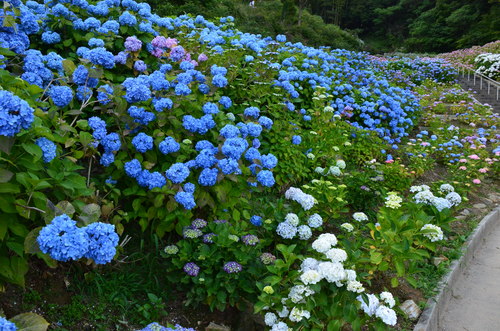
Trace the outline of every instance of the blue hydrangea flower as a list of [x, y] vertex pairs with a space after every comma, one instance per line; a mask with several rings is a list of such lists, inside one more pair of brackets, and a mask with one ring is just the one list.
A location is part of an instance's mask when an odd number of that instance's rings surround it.
[[183, 188], [185, 192], [192, 193], [194, 193], [195, 189], [195, 185], [192, 183], [186, 183]]
[[88, 58], [93, 64], [102, 66], [103, 67], [109, 69], [114, 68], [115, 64], [115, 59], [113, 54], [105, 49], [104, 47], [98, 47], [91, 49], [88, 53]]
[[237, 174], [242, 172], [241, 171], [239, 167], [238, 161], [231, 158], [225, 158], [223, 159], [218, 161], [218, 165], [222, 172], [222, 173], [227, 175], [235, 173]]
[[120, 25], [131, 26], [133, 26], [137, 24], [137, 18], [133, 15], [131, 14], [127, 11], [126, 11], [122, 13], [118, 20]]
[[48, 139], [44, 137], [43, 137], [36, 139], [36, 144], [42, 149], [43, 155], [43, 161], [47, 163], [53, 160], [56, 156], [56, 151], [57, 147], [56, 146], [53, 142]]
[[177, 62], [183, 59], [185, 55], [185, 51], [183, 47], [181, 46], [175, 46], [171, 51], [169, 56], [172, 61]]
[[113, 163], [115, 158], [113, 153], [107, 152], [106, 152], [101, 155], [100, 164], [104, 166], [105, 167], [107, 167]]
[[96, 264], [105, 264], [110, 262], [116, 254], [116, 247], [118, 244], [119, 239], [118, 235], [115, 231], [115, 226], [112, 224], [108, 224], [100, 222], [96, 222], [90, 224], [84, 228], [88, 238], [89, 243], [88, 246], [88, 250], [84, 257], [93, 259]]
[[54, 86], [50, 88], [49, 94], [50, 96], [55, 105], [59, 107], [64, 107], [66, 106], [72, 101], [73, 97], [73, 92], [71, 88], [67, 86]]
[[189, 176], [190, 172], [189, 168], [184, 164], [182, 163], [174, 163], [166, 172], [166, 177], [172, 181], [173, 183], [178, 184], [183, 182]]
[[87, 253], [89, 246], [89, 239], [84, 229], [76, 227], [76, 221], [73, 221], [70, 217], [64, 214], [54, 218], [49, 225], [43, 227], [38, 236], [37, 241], [42, 252], [50, 255], [54, 260], [62, 261], [77, 260], [81, 258]]
[[268, 154], [266, 155], [262, 155], [261, 159], [261, 163], [263, 168], [271, 169], [277, 166], [278, 160], [273, 154]]
[[139, 72], [143, 72], [147, 70], [147, 66], [145, 62], [141, 60], [137, 60], [139, 61], [135, 61], [134, 65], [134, 69]]
[[228, 97], [226, 96], [222, 96], [219, 101], [220, 104], [226, 109], [230, 108], [232, 105], [232, 100]]
[[216, 157], [215, 158], [215, 153], [213, 149], [203, 149], [205, 150], [201, 150], [194, 160], [195, 162], [196, 167], [203, 168], [209, 168], [216, 164], [218, 161]]
[[144, 125], [147, 125], [156, 118], [155, 114], [154, 113], [145, 111], [144, 108], [135, 106], [131, 106], [128, 110], [129, 115], [134, 119], [134, 122]]
[[257, 148], [252, 147], [248, 149], [245, 154], [245, 159], [249, 161], [258, 160], [259, 160], [261, 159], [261, 155]]
[[144, 133], [141, 132], [132, 139], [132, 143], [138, 152], [144, 153], [153, 148], [153, 138]]
[[219, 75], [215, 75], [212, 79], [212, 84], [217, 87], [222, 88], [228, 85], [228, 81], [225, 76]]
[[292, 144], [299, 145], [302, 141], [302, 140], [301, 136], [297, 135], [294, 135], [292, 138]]
[[125, 48], [126, 50], [131, 52], [135, 52], [139, 51], [142, 47], [142, 41], [136, 38], [138, 37], [135, 36], [129, 36], [131, 37], [127, 37], [125, 42], [124, 43]]
[[269, 118], [265, 116], [261, 116], [258, 121], [261, 126], [267, 129], [271, 129], [273, 124], [273, 121]]
[[73, 73], [72, 78], [73, 82], [78, 85], [82, 86], [83, 85], [92, 88], [98, 85], [98, 81], [96, 78], [93, 78], [89, 77], [89, 73], [86, 67], [82, 65], [79, 65], [75, 70]]
[[113, 89], [107, 84], [100, 86], [99, 89], [97, 96], [97, 99], [100, 104], [105, 105], [109, 104], [111, 100], [111, 98], [113, 94]]
[[189, 210], [195, 207], [196, 205], [193, 194], [189, 192], [178, 192], [174, 197], [177, 202], [182, 205], [185, 209]]
[[0, 317], [0, 330], [5, 331], [16, 331], [17, 329], [16, 325], [13, 323], [9, 321], [2, 317]]
[[94, 116], [90, 118], [89, 117], [88, 124], [93, 131], [93, 136], [96, 140], [100, 140], [104, 139], [107, 133], [106, 127], [106, 123], [101, 118]]
[[180, 145], [178, 142], [177, 143], [173, 137], [167, 136], [159, 145], [159, 149], [161, 153], [166, 154], [172, 153], [176, 152], [180, 150]]
[[237, 138], [240, 133], [240, 132], [239, 128], [233, 125], [229, 124], [226, 124], [220, 131], [220, 135], [227, 139], [228, 138]]
[[13, 136], [18, 133], [22, 129], [28, 129], [31, 125], [34, 119], [33, 110], [26, 101], [25, 101], [8, 91], [0, 90], [0, 135], [7, 136]]
[[41, 38], [44, 43], [49, 44], [55, 44], [61, 41], [61, 37], [60, 36], [57, 32], [47, 31], [43, 33]]
[[203, 105], [202, 109], [205, 114], [217, 114], [219, 111], [218, 107], [216, 104], [209, 102], [208, 102]]
[[275, 180], [272, 172], [268, 170], [261, 170], [257, 175], [257, 181], [262, 185], [267, 187], [271, 187], [275, 184]]
[[80, 86], [77, 88], [76, 95], [77, 99], [82, 102], [85, 102], [89, 100], [92, 96], [93, 92], [92, 91], [89, 87], [85, 86]]
[[201, 171], [198, 181], [200, 185], [205, 186], [214, 186], [217, 180], [218, 170], [217, 168], [209, 169], [211, 168], [206, 168]]
[[257, 226], [261, 226], [263, 222], [263, 221], [262, 217], [257, 215], [253, 215], [250, 219], [250, 221], [253, 225]]
[[127, 175], [131, 177], [136, 178], [138, 177], [142, 170], [141, 162], [136, 159], [132, 159], [134, 160], [129, 161], [124, 164], [124, 168]]
[[240, 138], [228, 138], [224, 143], [221, 149], [223, 154], [228, 157], [232, 158], [236, 160], [239, 160], [242, 155], [245, 151], [248, 146], [248, 142], [244, 139]]
[[260, 110], [256, 107], [249, 107], [244, 110], [244, 115], [248, 117], [258, 118], [260, 115]]
[[103, 146], [106, 153], [111, 153], [119, 150], [121, 146], [121, 142], [118, 133], [108, 133], [101, 141], [101, 142]]
[[153, 99], [153, 105], [154, 107], [157, 112], [160, 112], [166, 109], [171, 109], [173, 105], [173, 103], [171, 99], [167, 98], [157, 98]]
[[105, 44], [103, 39], [98, 38], [91, 38], [88, 43], [89, 47], [104, 47]]
[[127, 78], [122, 84], [126, 91], [125, 98], [129, 103], [134, 103], [138, 102], [145, 101], [151, 98], [151, 91], [149, 87], [149, 82], [146, 82], [141, 76], [136, 78]]
[[250, 122], [251, 123], [247, 123], [246, 127], [247, 127], [249, 136], [256, 137], [260, 136], [261, 133], [263, 129], [261, 125]]

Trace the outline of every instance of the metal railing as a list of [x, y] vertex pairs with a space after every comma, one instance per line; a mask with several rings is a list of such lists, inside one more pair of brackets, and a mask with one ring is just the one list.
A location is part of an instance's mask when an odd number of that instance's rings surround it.
[[[473, 85], [476, 86], [476, 81], [479, 81], [479, 86], [480, 90], [483, 90], [483, 85], [487, 85], [487, 92], [489, 96], [492, 87], [496, 89], [496, 100], [498, 101], [500, 97], [500, 82], [492, 79], [482, 74], [478, 73], [472, 69], [464, 66], [461, 66], [457, 69], [464, 79], [466, 76], [468, 81], [473, 80]], [[473, 77], [471, 80], [471, 73]]]

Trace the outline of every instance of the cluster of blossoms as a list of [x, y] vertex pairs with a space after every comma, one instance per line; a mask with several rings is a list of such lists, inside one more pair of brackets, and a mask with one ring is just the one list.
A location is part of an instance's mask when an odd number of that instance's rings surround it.
[[28, 103], [17, 96], [8, 91], [0, 90], [0, 136], [4, 136], [11, 137], [18, 133], [23, 129], [28, 129], [31, 125], [34, 119], [33, 110]]
[[327, 176], [328, 175], [339, 176], [342, 174], [342, 170], [346, 168], [346, 164], [344, 160], [337, 160], [335, 166], [331, 166], [327, 169], [328, 168], [317, 167], [315, 168], [315, 172], [321, 175]]
[[414, 197], [415, 202], [422, 204], [433, 205], [439, 212], [447, 208], [449, 209], [454, 206], [458, 206], [462, 201], [461, 197], [458, 193], [454, 192], [454, 187], [449, 184], [444, 184], [440, 186], [439, 191], [442, 195], [446, 194], [444, 198], [436, 196], [432, 193], [429, 186], [425, 185], [417, 186], [412, 186], [409, 192], [416, 193]]
[[353, 214], [353, 219], [358, 222], [366, 221], [368, 220], [368, 216], [362, 212], [357, 212]]
[[389, 192], [387, 197], [386, 198], [385, 206], [389, 208], [396, 209], [400, 207], [403, 200], [400, 196], [398, 196], [396, 192]]
[[379, 318], [386, 324], [392, 326], [396, 325], [397, 321], [397, 317], [396, 314], [392, 308], [395, 306], [395, 301], [391, 293], [387, 292], [382, 292], [380, 295], [380, 299], [373, 294], [367, 294], [366, 296], [369, 302], [366, 302], [364, 297], [361, 295], [356, 298], [361, 303], [361, 307], [366, 314], [370, 316], [375, 316]]
[[293, 213], [286, 214], [285, 221], [279, 223], [275, 232], [280, 236], [285, 239], [293, 239], [296, 235], [301, 240], [307, 240], [311, 238], [312, 234], [311, 228], [316, 228], [320, 227], [324, 223], [320, 215], [316, 214], [309, 216], [308, 220], [308, 224], [299, 225], [300, 221], [298, 216]]
[[298, 202], [302, 207], [305, 211], [309, 210], [317, 203], [316, 199], [312, 196], [303, 192], [302, 190], [298, 188], [290, 187], [285, 193], [285, 198], [288, 199]]
[[49, 255], [56, 260], [65, 262], [71, 260], [77, 260], [83, 257], [93, 259], [96, 264], [105, 264], [111, 261], [115, 255], [119, 239], [114, 225], [100, 222], [91, 223], [87, 226], [81, 228], [76, 226], [76, 221], [72, 220], [68, 215], [64, 214], [54, 218], [49, 225], [45, 226], [40, 232], [37, 241], [42, 252]]
[[136, 331], [195, 331], [195, 329], [191, 328], [185, 328], [179, 325], [178, 324], [173, 327], [165, 327], [161, 325], [156, 322], [153, 322], [148, 325], [144, 328]]
[[9, 321], [2, 317], [0, 317], [0, 330], [5, 331], [16, 331], [17, 329], [16, 325], [13, 323]]
[[441, 228], [438, 226], [430, 224], [426, 224], [422, 227], [421, 231], [424, 232], [424, 236], [426, 236], [432, 242], [443, 240], [444, 236]]
[[[288, 324], [282, 320], [287, 318], [291, 322], [300, 322], [305, 319], [309, 319], [312, 313], [300, 307], [309, 297], [313, 300], [315, 292], [310, 285], [318, 284], [323, 281], [334, 284], [339, 288], [345, 286], [347, 291], [355, 293], [363, 293], [365, 290], [362, 284], [356, 280], [357, 276], [354, 270], [344, 268], [344, 263], [348, 258], [347, 254], [343, 249], [334, 247], [338, 244], [336, 236], [330, 233], [322, 233], [312, 244], [312, 248], [324, 258], [318, 259], [310, 257], [304, 259], [301, 265], [298, 280], [301, 282], [291, 288], [287, 297], [282, 300], [283, 308], [275, 313], [269, 311], [265, 315], [265, 323], [273, 330], [288, 330]], [[387, 306], [382, 305], [374, 295], [368, 294], [371, 301], [369, 306], [364, 303], [361, 294], [358, 298], [365, 313], [371, 316], [375, 315], [388, 325], [396, 325], [396, 313], [391, 309], [396, 304], [391, 294], [387, 292], [383, 292], [380, 296]], [[288, 305], [293, 305], [291, 311]]]

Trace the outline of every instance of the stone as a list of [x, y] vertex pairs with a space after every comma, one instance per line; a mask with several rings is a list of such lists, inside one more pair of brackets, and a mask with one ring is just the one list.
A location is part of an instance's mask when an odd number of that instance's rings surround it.
[[473, 208], [478, 209], [485, 209], [487, 206], [485, 204], [481, 203], [476, 203], [478, 204], [474, 204], [473, 207]]
[[455, 220], [462, 221], [466, 219], [468, 217], [464, 215], [460, 215], [456, 217], [455, 216]]
[[460, 214], [466, 216], [470, 215], [470, 211], [467, 209], [463, 209], [465, 210], [462, 210]]
[[421, 313], [421, 310], [417, 304], [412, 300], [406, 300], [400, 305], [400, 309], [404, 312], [409, 319], [413, 320], [417, 320]]
[[224, 325], [220, 325], [212, 322], [205, 328], [205, 331], [231, 331], [231, 328]]
[[490, 193], [488, 196], [489, 199], [494, 202], [499, 202], [500, 200], [500, 196], [496, 193]]
[[448, 258], [443, 256], [439, 256], [441, 257], [434, 257], [432, 260], [433, 264], [436, 266], [437, 266], [443, 262], [448, 260]]

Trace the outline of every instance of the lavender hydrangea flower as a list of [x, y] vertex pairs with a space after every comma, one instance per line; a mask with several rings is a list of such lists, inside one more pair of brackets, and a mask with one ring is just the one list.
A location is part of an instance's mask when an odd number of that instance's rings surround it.
[[223, 267], [223, 270], [227, 273], [231, 274], [232, 273], [238, 273], [242, 271], [242, 267], [239, 263], [232, 261], [231, 262], [227, 262]]
[[184, 272], [190, 276], [195, 277], [199, 274], [200, 268], [199, 266], [192, 262], [189, 262], [185, 264], [183, 268]]

